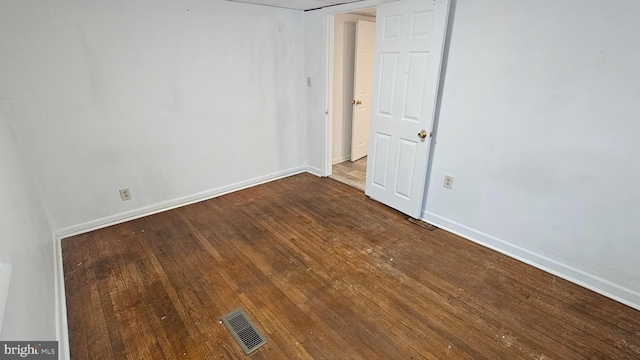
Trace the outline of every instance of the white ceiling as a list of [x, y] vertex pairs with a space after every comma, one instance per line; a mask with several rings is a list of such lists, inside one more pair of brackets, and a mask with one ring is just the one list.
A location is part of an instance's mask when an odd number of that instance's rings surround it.
[[260, 5], [271, 6], [291, 9], [304, 10], [308, 10], [321, 8], [334, 5], [341, 4], [356, 2], [362, 0], [228, 0], [231, 1]]
[[349, 13], [353, 14], [366, 16], [375, 17], [376, 17], [376, 8], [371, 8], [369, 9], [364, 9], [351, 12]]

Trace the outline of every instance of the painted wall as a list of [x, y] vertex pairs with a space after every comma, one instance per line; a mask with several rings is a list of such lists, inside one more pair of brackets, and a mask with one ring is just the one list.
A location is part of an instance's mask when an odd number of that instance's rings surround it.
[[0, 101], [0, 262], [13, 265], [0, 340], [56, 340], [55, 321], [54, 258], [53, 233], [21, 155], [8, 120], [10, 113], [3, 111], [4, 101]]
[[[484, 1], [458, 0], [455, 7], [431, 177], [426, 204], [425, 219], [609, 295], [640, 309], [640, 225], [638, 218], [640, 211], [640, 78], [640, 3], [634, 0], [568, 0], [564, 1], [488, 0]], [[455, 177], [452, 191], [441, 187], [445, 173]]]
[[334, 17], [334, 25], [333, 80], [332, 125], [332, 162], [335, 163], [349, 159], [351, 155], [352, 122], [353, 108], [351, 101], [353, 97], [356, 26], [357, 20], [375, 21], [375, 17], [370, 17], [352, 14], [339, 14]]
[[[152, 210], [159, 204], [168, 205], [301, 170], [305, 167], [306, 140], [304, 127], [303, 14], [298, 11], [220, 1], [191, 0], [185, 1], [158, 0], [91, 2], [68, 0], [37, 1], [27, 0], [0, 3], [0, 97], [8, 100], [18, 138], [56, 228], [68, 232]], [[117, 191], [129, 187], [133, 198], [123, 203]]]

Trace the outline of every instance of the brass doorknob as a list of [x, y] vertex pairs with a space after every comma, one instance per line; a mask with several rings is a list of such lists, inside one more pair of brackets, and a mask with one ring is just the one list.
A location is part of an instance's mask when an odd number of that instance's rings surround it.
[[419, 138], [424, 139], [427, 137], [427, 133], [426, 130], [422, 129], [424, 130], [422, 130], [417, 134]]
[[359, 105], [363, 103], [359, 100], [352, 100], [352, 105]]

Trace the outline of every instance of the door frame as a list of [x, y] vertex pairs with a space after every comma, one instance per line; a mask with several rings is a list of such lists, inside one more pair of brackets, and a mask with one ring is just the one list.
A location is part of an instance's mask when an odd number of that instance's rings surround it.
[[334, 53], [334, 37], [335, 15], [373, 8], [386, 2], [385, 0], [365, 0], [341, 5], [324, 8], [325, 18], [327, 24], [326, 39], [327, 53], [325, 75], [325, 81], [327, 85], [325, 91], [325, 95], [327, 114], [324, 132], [325, 145], [324, 154], [325, 164], [322, 172], [322, 176], [328, 176], [332, 175], [332, 168], [333, 122], [333, 89], [334, 83], [333, 79], [334, 71], [333, 65]]
[[[332, 112], [333, 106], [333, 76], [334, 38], [334, 17], [338, 14], [349, 13], [355, 11], [368, 9], [394, 0], [365, 0], [361, 1], [328, 7], [320, 10], [324, 12], [326, 28], [325, 37], [325, 52], [326, 56], [325, 61], [325, 82], [327, 85], [325, 89], [325, 106], [326, 112], [324, 132], [324, 167], [321, 172], [321, 176], [330, 176], [332, 173], [332, 146], [333, 116]], [[450, 0], [449, 14], [445, 31], [445, 36], [439, 80], [432, 127], [432, 139], [430, 145], [426, 176], [424, 185], [427, 189], [430, 185], [433, 159], [435, 152], [435, 146], [437, 142], [437, 132], [439, 121], [444, 83], [446, 76], [452, 29], [454, 21], [457, 4], [457, 0]], [[422, 207], [424, 212], [429, 191], [425, 190]]]
[[[355, 24], [362, 20], [375, 23], [375, 18], [368, 16], [355, 14], [352, 12], [343, 13], [333, 14], [333, 32], [332, 39], [336, 41], [332, 44], [333, 54], [329, 60], [332, 70], [328, 77], [334, 82], [326, 86], [331, 86], [331, 89], [327, 89], [327, 93], [332, 102], [327, 115], [331, 114], [331, 118], [325, 121], [331, 121], [332, 137], [334, 132], [344, 137], [343, 142], [340, 147], [344, 150], [342, 154], [333, 153], [336, 139], [333, 136], [330, 140], [331, 146], [331, 151], [328, 155], [331, 159], [332, 166], [335, 165], [336, 156], [340, 155], [340, 161], [345, 161], [350, 159], [342, 156], [352, 145], [353, 132], [350, 130], [349, 137], [345, 136], [346, 131], [345, 122], [347, 113], [351, 113], [351, 127], [353, 127], [353, 116], [355, 113], [355, 105], [347, 108], [354, 98], [356, 66], [357, 36], [353, 39], [354, 51], [353, 62], [347, 65], [345, 49], [335, 47], [339, 45], [340, 39], [336, 37], [340, 22], [339, 18], [343, 16], [343, 32], [347, 30], [346, 26], [347, 22]], [[338, 68], [334, 68], [338, 60], [343, 66], [348, 65], [353, 72], [354, 77], [350, 83], [351, 87], [351, 92], [346, 91], [348, 82], [345, 82], [346, 78], [344, 71], [342, 76], [339, 80], [343, 83], [336, 83], [336, 79], [335, 75], [342, 70]], [[339, 116], [344, 116], [341, 121], [342, 127], [341, 132], [336, 129], [336, 120], [340, 119]], [[346, 138], [349, 138], [349, 146], [345, 146]], [[348, 92], [349, 103], [347, 105], [346, 98]], [[353, 28], [357, 33], [357, 25]], [[341, 103], [342, 108], [337, 108], [336, 105], [340, 106]], [[342, 91], [342, 98], [338, 97]], [[347, 41], [345, 38], [341, 41]]]

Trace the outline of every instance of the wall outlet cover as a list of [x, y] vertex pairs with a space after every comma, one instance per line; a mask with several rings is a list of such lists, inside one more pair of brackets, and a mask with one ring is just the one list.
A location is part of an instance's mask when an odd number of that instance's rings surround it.
[[122, 201], [130, 200], [131, 198], [131, 194], [129, 189], [127, 188], [123, 189], [121, 189], [119, 190]]
[[445, 188], [452, 189], [453, 183], [454, 178], [452, 176], [446, 175], [445, 175], [444, 179], [444, 183], [443, 185]]

